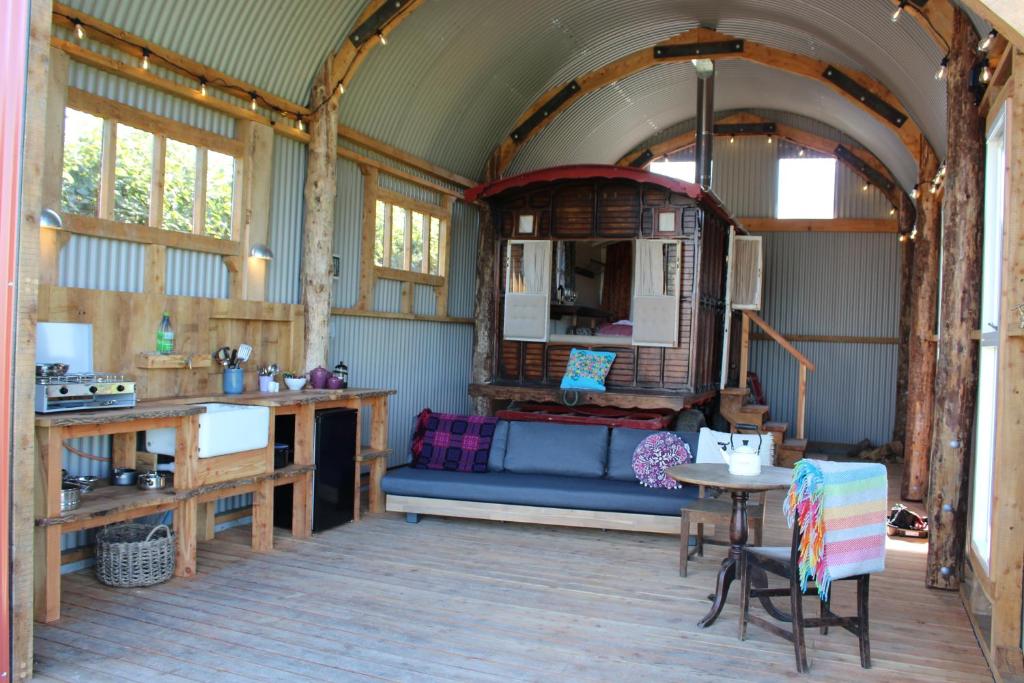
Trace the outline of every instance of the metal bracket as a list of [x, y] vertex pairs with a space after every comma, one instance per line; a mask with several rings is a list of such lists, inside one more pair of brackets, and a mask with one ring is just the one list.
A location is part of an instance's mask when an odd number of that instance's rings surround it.
[[836, 67], [828, 65], [823, 73], [824, 77], [845, 92], [858, 100], [870, 109], [897, 127], [901, 127], [907, 119], [907, 115], [882, 98], [876, 95]]
[[887, 192], [891, 192], [895, 187], [894, 183], [870, 166], [848, 149], [840, 144], [835, 148], [835, 155], [841, 160], [854, 167], [862, 176], [866, 177], [869, 181], [877, 186], [881, 187]]
[[662, 59], [704, 57], [710, 55], [742, 53], [744, 49], [744, 40], [730, 40], [713, 42], [657, 45], [653, 49], [653, 55], [655, 59]]
[[641, 168], [647, 164], [654, 156], [650, 148], [646, 149], [628, 164], [633, 168]]
[[579, 85], [574, 79], [546, 102], [525, 121], [511, 133], [512, 141], [521, 142], [539, 123], [557, 110], [580, 91]]

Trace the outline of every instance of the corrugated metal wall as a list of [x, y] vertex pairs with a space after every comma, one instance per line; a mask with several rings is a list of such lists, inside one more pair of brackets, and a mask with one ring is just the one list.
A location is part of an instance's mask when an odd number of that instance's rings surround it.
[[[347, 316], [332, 316], [328, 360], [331, 365], [343, 360], [349, 365], [351, 386], [386, 387], [398, 390], [389, 405], [389, 444], [393, 451], [390, 466], [407, 462], [409, 433], [414, 416], [425, 407], [440, 411], [465, 412], [471, 408], [466, 388], [470, 382], [473, 329], [471, 325]], [[340, 257], [340, 276], [335, 280], [333, 295], [336, 307], [352, 307], [358, 298], [364, 179], [356, 164], [340, 158], [337, 173], [338, 192], [335, 210], [335, 253]], [[474, 207], [456, 201], [454, 206], [451, 228], [451, 261], [449, 269], [449, 314], [458, 317], [472, 317], [475, 288], [475, 269], [480, 215]], [[440, 199], [436, 192], [381, 172], [380, 181], [382, 186], [420, 201], [438, 203]], [[378, 280], [374, 294], [374, 310], [394, 312], [400, 311], [401, 284], [396, 281]], [[435, 314], [436, 299], [431, 288], [417, 285], [414, 290], [414, 313]]]
[[267, 298], [270, 302], [296, 304], [301, 302], [301, 279], [302, 227], [304, 216], [304, 192], [307, 150], [306, 146], [295, 140], [274, 135], [270, 216], [270, 246], [275, 256], [268, 266]]

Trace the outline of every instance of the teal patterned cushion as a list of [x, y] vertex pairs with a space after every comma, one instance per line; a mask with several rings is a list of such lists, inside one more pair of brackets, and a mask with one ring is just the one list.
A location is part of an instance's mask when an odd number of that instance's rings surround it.
[[561, 383], [561, 389], [595, 391], [604, 392], [605, 388], [604, 382], [614, 360], [616, 354], [612, 352], [605, 352], [574, 348], [571, 352], [566, 371]]

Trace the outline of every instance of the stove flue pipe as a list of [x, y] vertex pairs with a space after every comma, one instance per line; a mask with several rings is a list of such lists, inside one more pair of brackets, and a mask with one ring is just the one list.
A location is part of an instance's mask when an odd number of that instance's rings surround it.
[[712, 180], [712, 166], [714, 123], [714, 102], [715, 62], [705, 59], [693, 61], [698, 76], [697, 91], [697, 105], [695, 159], [695, 182], [705, 189], [710, 189]]

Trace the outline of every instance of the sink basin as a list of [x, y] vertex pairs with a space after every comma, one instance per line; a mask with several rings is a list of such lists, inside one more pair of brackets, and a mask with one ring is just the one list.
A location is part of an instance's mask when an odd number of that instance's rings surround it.
[[[207, 411], [199, 415], [198, 446], [198, 458], [207, 458], [267, 447], [269, 440], [269, 427], [270, 411], [269, 407], [213, 403], [203, 403]], [[171, 427], [145, 431], [146, 451], [164, 455], [175, 455], [176, 429]]]

